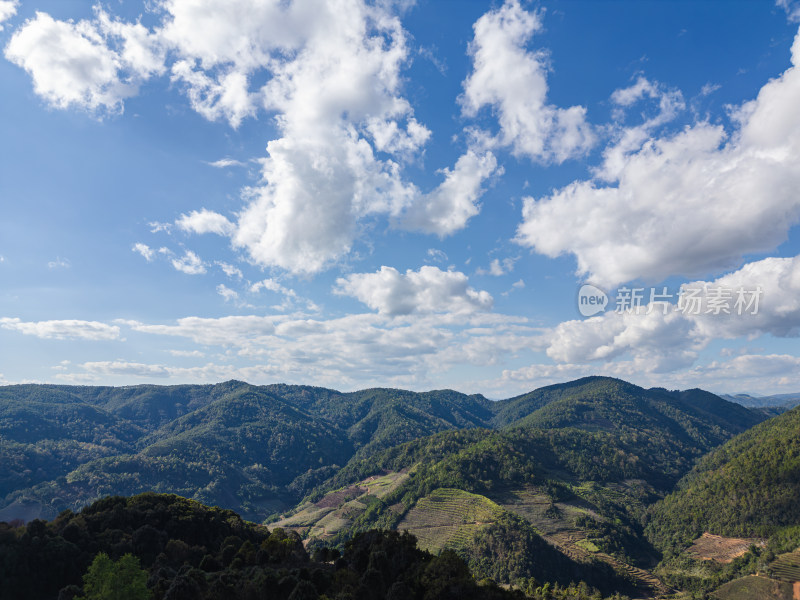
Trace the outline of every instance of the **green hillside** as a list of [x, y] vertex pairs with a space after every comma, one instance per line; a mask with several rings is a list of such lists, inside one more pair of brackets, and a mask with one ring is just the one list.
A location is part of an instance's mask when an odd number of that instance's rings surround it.
[[703, 457], [696, 466], [680, 483], [677, 491], [668, 496], [655, 507], [648, 528], [649, 536], [661, 545], [686, 545], [705, 531], [720, 535], [770, 537], [782, 526], [800, 525], [800, 407], [790, 411], [754, 427]]
[[252, 386], [243, 382], [231, 381], [216, 385], [102, 387], [33, 385], [0, 387], [0, 518], [52, 517], [65, 508], [76, 510], [95, 499], [108, 494], [135, 494], [150, 490], [183, 495], [200, 501], [234, 509], [251, 519], [260, 520], [299, 501], [310, 490], [336, 473], [355, 453], [365, 457], [376, 450], [441, 431], [473, 427], [489, 423], [492, 403], [480, 396], [468, 396], [447, 390], [421, 393], [377, 388], [348, 394], [306, 386]]
[[[0, 519], [52, 517], [65, 509], [76, 511], [102, 496], [147, 492], [172, 493], [237, 511], [249, 520], [269, 522], [308, 538], [311, 550], [332, 544], [340, 548], [357, 536], [378, 528], [413, 531], [425, 549], [455, 551], [476, 574], [535, 591], [542, 582], [585, 581], [607, 592], [624, 591], [639, 595], [664, 594], [670, 590], [652, 571], [664, 550], [674, 552], [674, 537], [645, 536], [644, 526], [653, 504], [668, 494], [701, 456], [762, 421], [766, 416], [703, 391], [648, 390], [613, 378], [592, 377], [533, 391], [519, 397], [495, 402], [446, 390], [419, 393], [383, 388], [347, 393], [308, 386], [256, 386], [234, 381], [211, 386], [96, 388], [76, 386], [8, 386], [0, 390]], [[668, 562], [662, 561], [659, 573], [671, 582], [682, 581]]]

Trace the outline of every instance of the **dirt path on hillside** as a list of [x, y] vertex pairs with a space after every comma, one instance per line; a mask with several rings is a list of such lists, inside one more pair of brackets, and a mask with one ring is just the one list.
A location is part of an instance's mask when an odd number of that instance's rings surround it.
[[797, 581], [793, 583], [793, 596], [794, 600], [800, 600], [800, 581]]

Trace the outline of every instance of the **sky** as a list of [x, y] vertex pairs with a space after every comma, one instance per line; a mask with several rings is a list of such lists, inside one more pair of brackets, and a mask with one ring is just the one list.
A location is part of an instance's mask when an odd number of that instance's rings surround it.
[[449, 388], [499, 399], [594, 373], [670, 389], [699, 387], [720, 393], [774, 394], [800, 392], [800, 4], [790, 0], [593, 0], [527, 1], [383, 0], [0, 0], [0, 384], [31, 382], [94, 385], [208, 383], [237, 379], [259, 384], [282, 382], [352, 390], [378, 386], [423, 390]]

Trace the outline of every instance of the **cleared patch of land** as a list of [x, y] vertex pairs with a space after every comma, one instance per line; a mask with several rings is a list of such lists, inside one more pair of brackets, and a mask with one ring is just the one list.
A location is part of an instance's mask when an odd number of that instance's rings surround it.
[[763, 576], [751, 575], [730, 582], [725, 584], [712, 593], [712, 598], [718, 600], [793, 600], [792, 584], [781, 582]]
[[307, 538], [319, 537], [323, 538], [330, 537], [351, 524], [367, 507], [367, 496], [382, 498], [404, 482], [410, 476], [405, 472], [392, 472], [378, 476], [373, 476], [355, 484], [330, 492], [314, 503], [307, 502], [299, 506], [297, 510], [275, 522], [270, 523], [270, 527], [281, 527], [288, 530], [292, 530]]
[[[788, 582], [800, 582], [800, 549], [793, 552], [781, 555], [774, 561], [770, 564], [769, 569], [770, 573], [776, 578]], [[800, 586], [798, 586], [798, 591], [800, 591]]]
[[700, 538], [696, 539], [687, 551], [688, 553], [701, 560], [709, 560], [721, 563], [730, 563], [736, 558], [746, 553], [752, 545], [761, 546], [763, 547], [765, 543], [764, 539], [754, 538], [730, 538], [716, 535], [706, 532]]
[[587, 536], [585, 532], [575, 526], [575, 521], [579, 516], [587, 515], [597, 520], [603, 520], [596, 506], [584, 499], [577, 496], [568, 501], [554, 503], [545, 491], [534, 486], [529, 486], [524, 488], [509, 490], [491, 497], [503, 508], [528, 520], [543, 538], [575, 561], [582, 562], [598, 559], [610, 565], [618, 572], [626, 575], [645, 591], [662, 594], [669, 591], [660, 579], [648, 571], [629, 564], [601, 551]]
[[472, 539], [479, 529], [495, 522], [503, 513], [502, 508], [484, 496], [455, 489], [439, 488], [420, 500], [408, 513], [398, 526], [398, 530], [407, 530], [417, 537], [420, 548], [436, 553], [445, 548], [456, 548], [464, 546]]

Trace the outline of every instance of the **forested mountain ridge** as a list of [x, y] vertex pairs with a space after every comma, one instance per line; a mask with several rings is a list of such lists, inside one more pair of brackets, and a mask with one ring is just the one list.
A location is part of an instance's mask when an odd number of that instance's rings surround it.
[[669, 492], [702, 455], [767, 418], [763, 411], [748, 409], [701, 390], [675, 391], [645, 389], [617, 379], [590, 376], [499, 402], [446, 390], [421, 393], [380, 388], [348, 393], [308, 386], [255, 386], [235, 381], [206, 386], [98, 388], [63, 386], [5, 386], [0, 391], [0, 482], [6, 499], [0, 502], [0, 519], [51, 517], [68, 508], [74, 511], [101, 496], [149, 491], [172, 493], [235, 510], [249, 520], [274, 522], [309, 539], [312, 548], [341, 543], [375, 527], [413, 531], [426, 551], [455, 550], [476, 574], [528, 588], [545, 579], [566, 584], [578, 578], [600, 588], [644, 595], [668, 590], [649, 572], [661, 555], [642, 529], [649, 507]]
[[686, 545], [705, 531], [724, 536], [751, 537], [769, 537], [782, 527], [800, 524], [800, 406], [758, 425], [708, 453], [695, 466], [678, 484], [677, 489], [654, 507], [648, 528], [650, 536], [659, 543], [665, 545]]
[[[643, 389], [609, 378], [589, 378], [541, 389], [524, 396], [496, 402], [447, 390], [420, 393], [380, 388], [348, 393], [308, 386], [253, 386], [236, 380], [214, 385], [99, 387], [40, 385], [0, 386], [0, 466], [0, 516], [23, 516], [7, 506], [26, 502], [51, 516], [65, 508], [75, 509], [97, 497], [111, 493], [133, 494], [149, 490], [179, 493], [205, 502], [233, 508], [257, 520], [293, 504], [352, 460], [368, 459], [377, 452], [442, 431], [510, 426], [515, 427], [603, 429], [606, 424], [629, 429], [628, 421], [649, 415], [652, 395], [673, 413], [652, 425], [679, 432], [675, 440], [697, 442], [699, 453], [764, 417], [714, 397], [719, 405], [698, 417], [698, 409], [677, 394]], [[614, 405], [624, 402], [637, 404], [633, 413]]]

